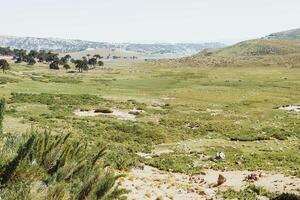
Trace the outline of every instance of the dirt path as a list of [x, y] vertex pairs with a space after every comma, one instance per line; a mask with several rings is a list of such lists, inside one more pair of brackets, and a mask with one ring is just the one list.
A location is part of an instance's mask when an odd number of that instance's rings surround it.
[[[224, 190], [231, 188], [238, 190], [247, 186], [250, 183], [243, 179], [253, 172], [247, 171], [232, 171], [224, 172], [211, 170], [207, 170], [205, 175], [190, 176], [182, 174], [165, 172], [149, 166], [145, 166], [144, 169], [133, 169], [128, 175], [126, 179], [122, 182], [121, 187], [131, 190], [128, 196], [128, 199], [164, 199], [192, 200], [201, 199], [205, 199], [208, 197], [215, 197], [217, 200], [216, 193], [219, 189]], [[300, 194], [300, 178], [289, 177], [279, 174], [273, 174], [266, 172], [254, 172], [257, 174], [261, 173], [263, 177], [259, 177], [257, 181], [253, 182], [256, 185], [261, 186], [272, 192], [289, 192], [291, 193]], [[213, 187], [213, 185], [217, 183], [218, 177], [221, 173], [227, 180], [225, 183], [218, 187]]]

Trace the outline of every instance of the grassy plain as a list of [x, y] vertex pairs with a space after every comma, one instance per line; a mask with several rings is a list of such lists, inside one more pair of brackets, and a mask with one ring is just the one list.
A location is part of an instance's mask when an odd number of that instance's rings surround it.
[[[260, 170], [276, 171], [289, 175], [295, 175], [300, 177], [300, 114], [274, 109], [278, 106], [290, 104], [300, 104], [300, 68], [287, 68], [283, 66], [264, 66], [260, 65], [240, 67], [190, 67], [186, 65], [180, 65], [172, 66], [168, 64], [147, 62], [139, 63], [106, 63], [105, 67], [83, 73], [67, 73], [62, 69], [58, 71], [50, 71], [46, 65], [31, 66], [16, 64], [12, 64], [11, 70], [4, 74], [0, 74], [0, 96], [6, 98], [7, 102], [4, 129], [5, 133], [10, 132], [16, 135], [24, 133], [31, 127], [38, 130], [49, 130], [53, 135], [70, 133], [72, 137], [85, 141], [93, 147], [105, 144], [109, 147], [109, 152], [106, 157], [107, 162], [118, 170], [127, 170], [134, 166], [144, 163], [164, 170], [196, 174], [207, 168], [227, 170], [233, 169], [244, 170]], [[146, 111], [138, 116], [136, 121], [126, 121], [107, 116], [85, 117], [74, 116], [74, 111], [79, 109], [113, 108], [127, 112], [137, 107]], [[173, 154], [164, 154], [147, 159], [136, 156], [138, 152], [149, 153], [154, 150], [174, 150]], [[226, 160], [222, 162], [214, 162], [202, 157], [212, 156], [221, 151], [226, 154]]]

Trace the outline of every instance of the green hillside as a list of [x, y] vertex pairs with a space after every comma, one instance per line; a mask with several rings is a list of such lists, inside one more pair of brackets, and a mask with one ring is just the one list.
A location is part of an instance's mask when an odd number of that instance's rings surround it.
[[283, 55], [295, 53], [300, 53], [300, 42], [294, 42], [283, 40], [273, 40], [258, 39], [254, 40], [250, 40], [241, 42], [237, 44], [220, 50], [215, 53], [218, 55], [223, 55], [242, 56], [254, 56], [275, 55]]
[[284, 31], [276, 33], [271, 34], [265, 37], [271, 39], [289, 40], [300, 40], [300, 28], [297, 29], [294, 29], [286, 31]]
[[300, 42], [284, 40], [258, 39], [241, 42], [237, 44], [221, 49], [215, 50], [207, 49], [193, 56], [180, 59], [179, 60], [180, 63], [186, 63], [198, 65], [218, 66], [229, 65], [241, 65], [257, 63], [262, 63], [266, 65], [285, 65], [292, 66], [299, 65], [300, 61]]

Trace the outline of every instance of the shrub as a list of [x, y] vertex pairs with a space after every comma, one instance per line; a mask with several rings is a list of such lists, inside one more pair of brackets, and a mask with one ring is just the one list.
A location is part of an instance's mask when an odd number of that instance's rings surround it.
[[113, 111], [111, 109], [107, 108], [97, 108], [97, 110], [96, 108], [94, 112], [97, 113], [105, 113], [106, 114], [113, 113]]
[[[0, 186], [1, 190], [0, 199], [23, 199], [25, 193], [27, 199], [34, 199], [29, 192], [32, 188], [32, 182], [37, 181], [44, 183], [48, 190], [46, 194], [46, 199], [76, 199], [80, 200], [87, 199], [115, 199], [128, 192], [114, 185], [120, 176], [115, 176], [113, 172], [108, 168], [109, 166], [102, 161], [106, 152], [106, 148], [100, 148], [97, 146], [92, 147], [83, 141], [79, 141], [74, 138], [70, 138], [71, 134], [61, 135], [53, 135], [46, 130], [43, 134], [32, 132], [30, 137], [21, 145], [13, 158], [4, 165], [0, 166]], [[28, 136], [12, 136], [12, 146], [5, 145], [0, 156], [0, 160], [5, 160], [2, 158], [9, 157], [7, 153], [15, 150], [10, 146], [14, 147]]]

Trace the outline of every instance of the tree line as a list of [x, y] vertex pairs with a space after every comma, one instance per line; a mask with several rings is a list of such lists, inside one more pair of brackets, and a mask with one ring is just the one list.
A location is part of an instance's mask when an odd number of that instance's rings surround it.
[[[8, 47], [0, 47], [0, 56], [12, 56], [15, 63], [21, 63], [25, 62], [29, 65], [34, 65], [38, 62], [41, 63], [45, 63], [49, 64], [49, 69], [55, 70], [59, 70], [61, 65], [64, 69], [68, 70], [71, 68], [70, 63], [74, 63], [76, 69], [80, 72], [87, 71], [90, 69], [94, 69], [97, 65], [100, 66], [104, 66], [102, 59], [103, 57], [97, 54], [92, 56], [88, 54], [87, 56], [82, 57], [82, 59], [73, 59], [70, 55], [66, 55], [60, 58], [58, 53], [54, 53], [50, 51], [40, 50], [41, 51], [32, 50], [28, 51], [23, 49], [11, 49]], [[4, 71], [10, 68], [8, 62], [4, 59], [0, 59], [0, 68]]]

